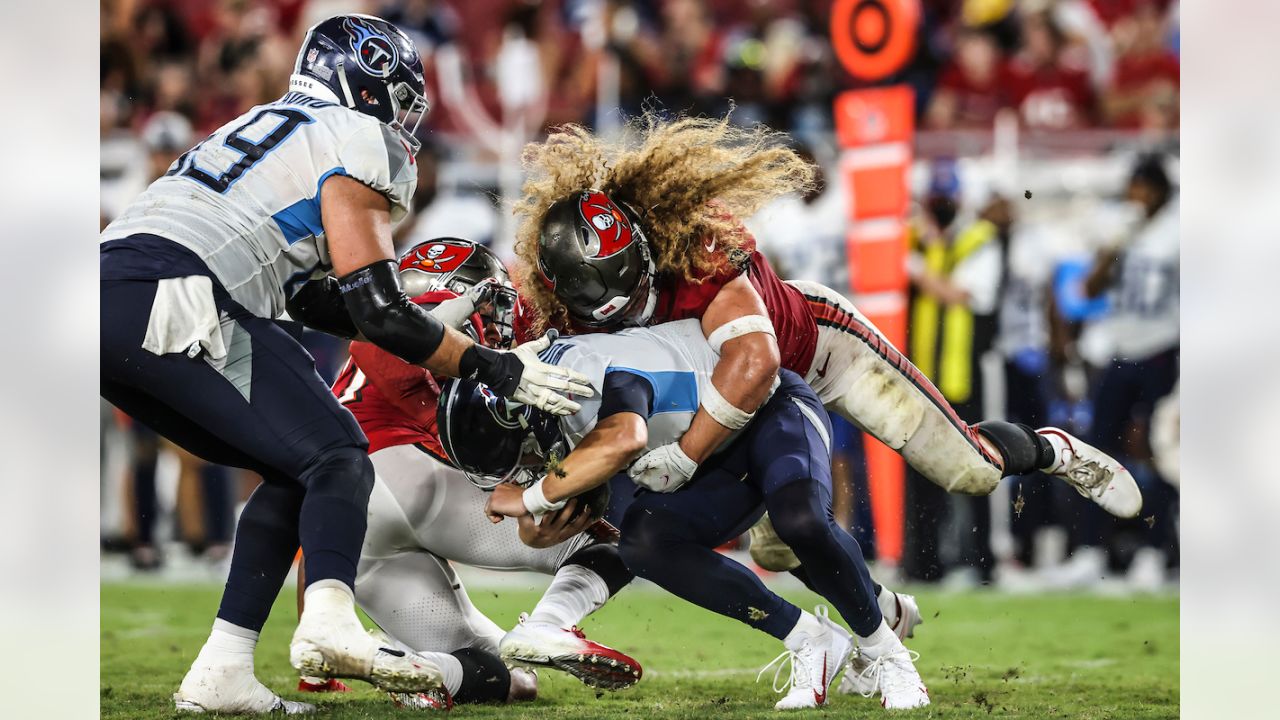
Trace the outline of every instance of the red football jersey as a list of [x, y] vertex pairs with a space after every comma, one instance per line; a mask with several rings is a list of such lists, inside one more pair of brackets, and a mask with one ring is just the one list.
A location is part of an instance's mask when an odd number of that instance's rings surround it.
[[1023, 58], [1015, 57], [1006, 64], [1002, 76], [1002, 83], [1008, 92], [1010, 101], [1027, 127], [1039, 129], [1067, 129], [1085, 127], [1094, 124], [1095, 100], [1086, 69], [1069, 62], [1060, 62], [1051, 66], [1036, 68]]
[[[350, 358], [339, 374], [332, 388], [340, 403], [352, 413], [369, 440], [369, 453], [388, 447], [413, 444], [447, 463], [447, 458], [440, 445], [436, 427], [436, 409], [441, 380], [421, 366], [410, 364], [369, 342], [353, 341], [350, 345]], [[457, 295], [448, 291], [433, 291], [414, 298], [413, 302], [426, 306], [433, 306]], [[473, 316], [472, 321], [478, 325], [479, 317]]]

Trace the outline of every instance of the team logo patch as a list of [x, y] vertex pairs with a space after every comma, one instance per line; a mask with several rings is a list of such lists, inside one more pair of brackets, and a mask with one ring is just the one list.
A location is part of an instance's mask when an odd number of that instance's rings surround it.
[[395, 43], [387, 36], [362, 19], [352, 17], [345, 20], [344, 27], [351, 36], [351, 46], [362, 69], [369, 74], [385, 78], [390, 76], [398, 67], [399, 53]]
[[604, 193], [597, 191], [586, 191], [579, 198], [579, 210], [583, 218], [593, 230], [593, 238], [588, 240], [587, 255], [592, 258], [605, 258], [621, 252], [636, 239], [632, 226], [620, 208], [613, 203]]
[[441, 240], [426, 243], [417, 247], [400, 261], [400, 271], [411, 269], [430, 273], [443, 274], [455, 271], [475, 252], [475, 245], [455, 241]]

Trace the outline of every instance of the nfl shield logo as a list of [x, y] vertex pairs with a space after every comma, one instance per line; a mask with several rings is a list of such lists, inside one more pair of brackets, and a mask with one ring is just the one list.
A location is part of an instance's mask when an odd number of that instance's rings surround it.
[[307, 54], [306, 59], [306, 63], [310, 65], [314, 64], [316, 60], [318, 54], [318, 50], [316, 48], [312, 48]]

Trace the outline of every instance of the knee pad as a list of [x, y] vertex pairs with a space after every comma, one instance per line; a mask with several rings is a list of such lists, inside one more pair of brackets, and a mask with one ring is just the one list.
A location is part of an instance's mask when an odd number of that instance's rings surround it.
[[373, 487], [375, 474], [373, 466], [365, 450], [352, 446], [344, 446], [324, 451], [310, 460], [299, 479], [309, 495], [334, 497], [366, 504]]
[[493, 703], [505, 703], [509, 697], [511, 684], [511, 675], [503, 661], [497, 656], [488, 652], [471, 648], [463, 648], [449, 654], [458, 660], [463, 670], [463, 679], [458, 691], [452, 695], [455, 703], [462, 704]]
[[577, 565], [592, 571], [603, 580], [608, 588], [610, 597], [614, 596], [633, 579], [634, 575], [627, 568], [616, 545], [605, 543], [596, 543], [580, 549], [567, 559], [562, 565]]
[[1003, 474], [1007, 476], [1025, 474], [1049, 465], [1054, 459], [1053, 449], [1048, 442], [1027, 425], [1010, 423], [1002, 421], [983, 421], [976, 426], [979, 433], [996, 447], [1004, 460]]

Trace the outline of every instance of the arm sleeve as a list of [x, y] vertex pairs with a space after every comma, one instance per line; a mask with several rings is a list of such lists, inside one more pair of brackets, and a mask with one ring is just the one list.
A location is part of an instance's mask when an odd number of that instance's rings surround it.
[[364, 126], [351, 135], [338, 154], [344, 174], [366, 185], [387, 197], [391, 204], [391, 218], [393, 223], [399, 223], [407, 214], [417, 182], [417, 167], [410, 149], [392, 130], [381, 123], [376, 122]]
[[602, 419], [618, 413], [629, 412], [648, 418], [651, 414], [654, 395], [654, 389], [650, 381], [642, 376], [622, 370], [610, 370], [605, 376], [600, 409], [597, 419]]

